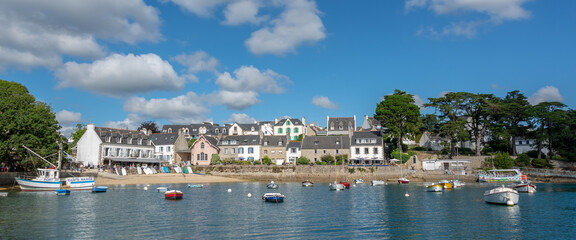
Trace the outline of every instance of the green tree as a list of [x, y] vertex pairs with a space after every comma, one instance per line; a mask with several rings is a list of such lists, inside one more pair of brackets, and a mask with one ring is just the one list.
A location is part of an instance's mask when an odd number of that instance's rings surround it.
[[211, 159], [211, 164], [216, 164], [220, 162], [221, 161], [219, 155], [217, 154], [212, 154]]
[[527, 132], [530, 127], [529, 123], [531, 110], [531, 107], [525, 96], [517, 90], [509, 92], [505, 98], [498, 102], [495, 117], [496, 128], [494, 132], [495, 136], [509, 141], [509, 153], [514, 156], [517, 156], [516, 144], [515, 144], [517, 136], [526, 136]]
[[46, 103], [37, 101], [28, 91], [26, 87], [17, 83], [0, 80], [0, 161], [5, 162], [11, 165], [18, 163], [23, 160], [28, 153], [22, 146], [23, 144], [43, 156], [49, 155], [58, 151], [58, 146], [57, 141], [64, 142], [64, 137], [57, 131], [61, 128], [56, 120], [55, 114]]
[[[558, 102], [543, 102], [532, 107], [532, 111], [531, 116], [533, 117], [531, 124], [534, 128], [531, 135], [532, 138], [536, 139], [538, 155], [537, 158], [542, 158], [541, 152], [545, 143], [547, 143], [548, 149], [553, 150], [553, 141], [552, 136], [556, 134], [556, 130], [560, 129], [560, 125], [565, 119], [567, 115], [563, 109], [567, 106]], [[553, 155], [554, 151], [550, 151], [550, 155]]]
[[297, 140], [298, 142], [302, 142], [303, 138], [303, 134], [299, 134]]
[[514, 163], [513, 159], [512, 159], [508, 153], [498, 153], [494, 156], [493, 160], [494, 166], [499, 169], [509, 169], [513, 167]]
[[157, 122], [151, 121], [146, 121], [142, 122], [140, 126], [139, 126], [137, 130], [147, 129], [145, 130], [150, 131], [153, 133], [158, 133], [160, 132], [159, 128], [156, 123]]
[[271, 164], [272, 162], [272, 161], [268, 156], [264, 156], [262, 159], [262, 164]]
[[300, 165], [309, 165], [310, 163], [310, 159], [309, 159], [305, 157], [302, 156], [297, 159], [297, 164]]
[[397, 159], [403, 161], [400, 163], [405, 163], [410, 159], [410, 155], [408, 153], [402, 152], [402, 153], [397, 149], [391, 153], [391, 157], [394, 159]]
[[450, 155], [449, 156], [451, 159], [456, 153], [456, 147], [458, 143], [468, 140], [470, 135], [466, 130], [467, 119], [462, 107], [466, 103], [465, 93], [455, 93], [451, 92], [440, 98], [429, 98], [430, 103], [423, 105], [427, 107], [434, 107], [439, 114], [438, 117], [440, 123], [438, 131], [440, 135], [449, 139]]
[[328, 154], [329, 155], [324, 155], [321, 157], [321, 161], [327, 164], [333, 164], [334, 162], [334, 157]]
[[462, 105], [459, 107], [467, 118], [466, 128], [475, 144], [475, 155], [480, 156], [486, 132], [492, 122], [494, 109], [495, 106], [493, 102], [497, 99], [491, 94], [477, 94], [463, 92], [459, 93], [463, 100]]
[[554, 148], [558, 153], [566, 159], [570, 161], [576, 161], [576, 131], [573, 129], [576, 129], [576, 110], [568, 110], [565, 114], [565, 118], [561, 121], [557, 123], [556, 129], [554, 134], [550, 137], [552, 142], [554, 142]]
[[377, 105], [374, 118], [380, 121], [382, 127], [387, 128], [389, 135], [397, 140], [397, 147], [402, 149], [402, 139], [406, 138], [413, 139], [417, 134], [421, 125], [419, 108], [415, 103], [413, 96], [397, 89], [396, 88], [394, 94], [385, 96], [383, 101], [382, 101]]

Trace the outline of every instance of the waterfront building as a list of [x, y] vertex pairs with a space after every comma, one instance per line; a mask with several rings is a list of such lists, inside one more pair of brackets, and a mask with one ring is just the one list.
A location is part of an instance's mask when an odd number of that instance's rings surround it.
[[155, 149], [154, 156], [157, 161], [162, 162], [166, 162], [170, 164], [177, 164], [181, 162], [187, 162], [189, 157], [187, 140], [185, 139], [184, 134], [172, 133], [158, 133], [150, 135], [153, 143], [154, 143]]
[[302, 143], [301, 152], [301, 156], [305, 157], [309, 159], [313, 162], [321, 161], [321, 157], [325, 155], [330, 155], [334, 157], [338, 155], [345, 155], [350, 156], [350, 138], [347, 134], [343, 136], [310, 136], [303, 139]]
[[274, 128], [274, 135], [277, 136], [288, 136], [289, 140], [297, 140], [299, 135], [301, 134], [306, 135], [305, 119], [303, 116], [302, 120], [296, 119], [295, 118], [275, 119]]
[[356, 129], [356, 117], [355, 115], [352, 117], [333, 117], [327, 116], [327, 135], [350, 135], [350, 133]]
[[195, 165], [210, 165], [212, 157], [215, 153], [217, 156], [220, 150], [218, 146], [218, 139], [214, 137], [206, 135], [202, 135], [190, 146], [190, 153], [191, 159], [190, 164]]
[[222, 160], [226, 159], [237, 160], [249, 160], [251, 161], [260, 160], [260, 153], [261, 149], [260, 144], [260, 135], [228, 135], [222, 137], [218, 144], [220, 151], [219, 155]]
[[358, 131], [353, 133], [351, 140], [350, 147], [350, 164], [357, 165], [380, 165], [384, 164], [384, 148], [382, 139], [382, 135], [380, 131]]
[[286, 160], [286, 148], [288, 140], [286, 136], [262, 136], [261, 156], [264, 157], [268, 156], [271, 159], [273, 164], [280, 165], [284, 164]]
[[260, 133], [260, 126], [257, 124], [245, 124], [233, 123], [228, 129], [228, 134], [231, 135], [259, 135]]
[[302, 142], [296, 141], [290, 141], [287, 146], [286, 153], [287, 164], [295, 164], [298, 158], [300, 158], [302, 154], [301, 150], [302, 144]]

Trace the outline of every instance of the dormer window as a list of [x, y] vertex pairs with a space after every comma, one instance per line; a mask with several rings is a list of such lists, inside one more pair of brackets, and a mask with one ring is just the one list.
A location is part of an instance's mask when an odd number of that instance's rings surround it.
[[291, 125], [290, 121], [286, 121], [286, 124], [287, 126]]
[[224, 129], [221, 131], [225, 134], [226, 133], [226, 129]]
[[139, 139], [138, 141], [138, 145], [142, 145], [142, 139]]
[[132, 144], [133, 139], [132, 138], [128, 138], [128, 144]]
[[108, 136], [105, 138], [106, 142], [111, 142], [111, 136]]
[[117, 143], [122, 143], [122, 138], [120, 137], [117, 138]]
[[254, 127], [251, 127], [251, 131], [254, 131], [255, 130]]
[[278, 145], [281, 146], [283, 145], [283, 141], [279, 141]]
[[339, 130], [343, 130], [344, 128], [343, 124], [341, 122], [339, 125]]
[[314, 145], [316, 145], [317, 146], [319, 142], [318, 141], [314, 141]]
[[215, 133], [218, 134], [219, 133], [219, 129], [215, 129]]
[[172, 129], [170, 127], [168, 130], [168, 133], [172, 133]]
[[264, 142], [264, 146], [268, 146], [268, 143], [270, 142], [266, 141]]

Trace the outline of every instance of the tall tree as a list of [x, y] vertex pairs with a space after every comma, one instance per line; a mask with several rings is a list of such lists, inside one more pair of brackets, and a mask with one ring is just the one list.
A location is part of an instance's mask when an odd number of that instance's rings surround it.
[[559, 102], [543, 102], [532, 107], [532, 126], [535, 128], [533, 132], [533, 137], [536, 139], [538, 155], [537, 158], [541, 158], [541, 152], [545, 143], [546, 143], [549, 150], [551, 157], [554, 153], [553, 142], [552, 136], [555, 134], [555, 130], [558, 130], [561, 123], [565, 119], [567, 115], [564, 109], [567, 106]]
[[151, 121], [144, 121], [146, 122], [142, 122], [140, 126], [137, 130], [140, 130], [145, 129], [152, 132], [153, 133], [158, 133], [160, 132], [159, 128], [156, 123], [157, 122]]
[[419, 131], [420, 123], [421, 125], [419, 108], [415, 103], [413, 95], [407, 93], [396, 89], [394, 94], [385, 96], [383, 101], [378, 104], [377, 105], [374, 118], [380, 121], [380, 122], [383, 127], [388, 129], [388, 132], [392, 137], [397, 139], [397, 145], [398, 149], [402, 150], [402, 139], [407, 138], [413, 139]]
[[439, 114], [438, 118], [440, 122], [440, 135], [449, 139], [450, 149], [450, 159], [456, 154], [456, 145], [461, 142], [469, 139], [469, 134], [466, 130], [465, 126], [467, 123], [465, 113], [462, 109], [465, 101], [465, 93], [455, 93], [451, 92], [440, 98], [429, 98], [430, 103], [423, 105], [427, 107], [434, 107]]
[[499, 108], [499, 119], [510, 142], [510, 155], [515, 156], [517, 155], [516, 142], [516, 138], [520, 136], [526, 136], [527, 132], [530, 127], [530, 119], [531, 107], [526, 97], [516, 89], [515, 91], [509, 92], [505, 98], [501, 102]]
[[55, 114], [47, 104], [36, 100], [23, 85], [17, 83], [0, 80], [0, 161], [12, 164], [16, 164], [22, 161], [27, 155], [27, 151], [21, 146], [24, 145], [32, 149], [39, 154], [45, 156], [53, 153], [58, 150], [57, 140], [63, 142], [64, 138], [57, 132], [60, 128], [56, 119]]
[[467, 119], [466, 128], [469, 132], [473, 142], [475, 143], [475, 152], [476, 156], [480, 156], [483, 144], [484, 144], [484, 137], [488, 128], [492, 121], [493, 111], [493, 105], [494, 96], [491, 94], [476, 94], [463, 92], [461, 93], [456, 93], [461, 95], [463, 101], [460, 107]]
[[551, 141], [554, 142], [555, 148], [558, 153], [565, 159], [569, 161], [576, 161], [576, 131], [573, 129], [576, 129], [576, 110], [567, 110], [563, 119], [563, 120], [557, 123], [556, 129], [551, 137]]

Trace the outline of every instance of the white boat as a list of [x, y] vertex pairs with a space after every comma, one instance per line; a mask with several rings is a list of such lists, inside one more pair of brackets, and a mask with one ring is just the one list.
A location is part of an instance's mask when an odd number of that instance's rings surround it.
[[314, 183], [312, 181], [308, 180], [304, 181], [302, 183], [303, 188], [304, 187], [313, 187]]
[[484, 196], [483, 194], [484, 200], [485, 202], [495, 204], [511, 205], [515, 205], [518, 204], [519, 196], [518, 192], [514, 189], [502, 186], [501, 187], [497, 187], [490, 190], [485, 191]]
[[329, 189], [333, 191], [340, 191], [345, 189], [345, 185], [340, 183], [337, 183], [336, 181], [333, 183], [329, 184]]
[[279, 186], [278, 185], [273, 182], [275, 181], [271, 181], [268, 185], [267, 183], [267, 188], [270, 189], [278, 189]]
[[532, 184], [529, 182], [524, 181], [520, 183], [515, 185], [513, 188], [515, 190], [522, 193], [532, 193], [536, 192], [536, 186]]
[[168, 187], [158, 187], [156, 188], [158, 192], [165, 192], [169, 190]]
[[431, 184], [433, 185], [426, 186], [426, 191], [429, 192], [442, 192], [444, 188], [443, 187], [441, 184], [435, 183], [437, 184]]
[[66, 185], [70, 187], [70, 190], [89, 190], [93, 188], [95, 184], [95, 181], [93, 177], [70, 177], [65, 179], [66, 183]]
[[283, 202], [286, 197], [286, 196], [280, 193], [265, 193], [262, 197], [263, 200], [267, 202], [274, 202], [276, 203]]
[[37, 169], [38, 176], [32, 179], [19, 178], [15, 178], [20, 187], [22, 191], [47, 191], [59, 189], [62, 187], [62, 183], [59, 177], [59, 171], [56, 169]]
[[459, 188], [465, 185], [465, 183], [457, 179], [455, 180], [453, 180], [451, 181], [453, 188]]
[[356, 184], [360, 184], [364, 183], [364, 180], [362, 179], [355, 179], [354, 182]]
[[491, 169], [493, 170], [483, 171], [479, 172], [478, 177], [479, 182], [501, 183], [520, 182], [526, 179], [526, 175], [524, 175], [517, 169]]
[[386, 182], [382, 180], [372, 180], [371, 183], [372, 186], [381, 186], [386, 185]]

